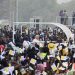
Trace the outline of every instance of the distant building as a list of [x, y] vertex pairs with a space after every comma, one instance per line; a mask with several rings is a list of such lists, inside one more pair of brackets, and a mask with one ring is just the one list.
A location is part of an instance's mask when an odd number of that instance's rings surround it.
[[[30, 22], [36, 22], [37, 23], [42, 22], [42, 18], [40, 17], [35, 16], [32, 18], [30, 18]], [[34, 28], [38, 30], [42, 28], [42, 25], [38, 24], [30, 24], [30, 28]]]

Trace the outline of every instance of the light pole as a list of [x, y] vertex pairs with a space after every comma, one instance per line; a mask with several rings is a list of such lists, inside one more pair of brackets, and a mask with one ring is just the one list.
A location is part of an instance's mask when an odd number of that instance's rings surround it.
[[18, 22], [18, 0], [16, 0], [16, 22]]

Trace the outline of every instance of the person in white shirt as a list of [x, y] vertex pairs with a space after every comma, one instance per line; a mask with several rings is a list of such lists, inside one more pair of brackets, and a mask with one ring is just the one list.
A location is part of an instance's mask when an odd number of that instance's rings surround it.
[[25, 37], [23, 43], [23, 48], [28, 49], [31, 43], [29, 42], [27, 37]]
[[39, 35], [36, 35], [32, 42], [35, 44], [39, 44], [38, 45], [40, 44]]

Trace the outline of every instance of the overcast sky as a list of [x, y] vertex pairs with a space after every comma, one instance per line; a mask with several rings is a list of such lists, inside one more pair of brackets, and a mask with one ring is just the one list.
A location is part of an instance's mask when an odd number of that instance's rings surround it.
[[58, 5], [59, 4], [66, 3], [71, 1], [73, 0], [57, 0]]

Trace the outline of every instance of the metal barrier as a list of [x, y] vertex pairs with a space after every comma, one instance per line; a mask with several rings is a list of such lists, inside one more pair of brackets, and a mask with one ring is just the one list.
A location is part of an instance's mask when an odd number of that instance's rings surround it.
[[[71, 26], [74, 25], [75, 25], [74, 23], [73, 25], [73, 18], [75, 18], [75, 17], [68, 17], [67, 20], [68, 23], [66, 24]], [[61, 23], [61, 16], [57, 16], [56, 18], [56, 22], [59, 23]], [[65, 19], [67, 17], [62, 17]]]

